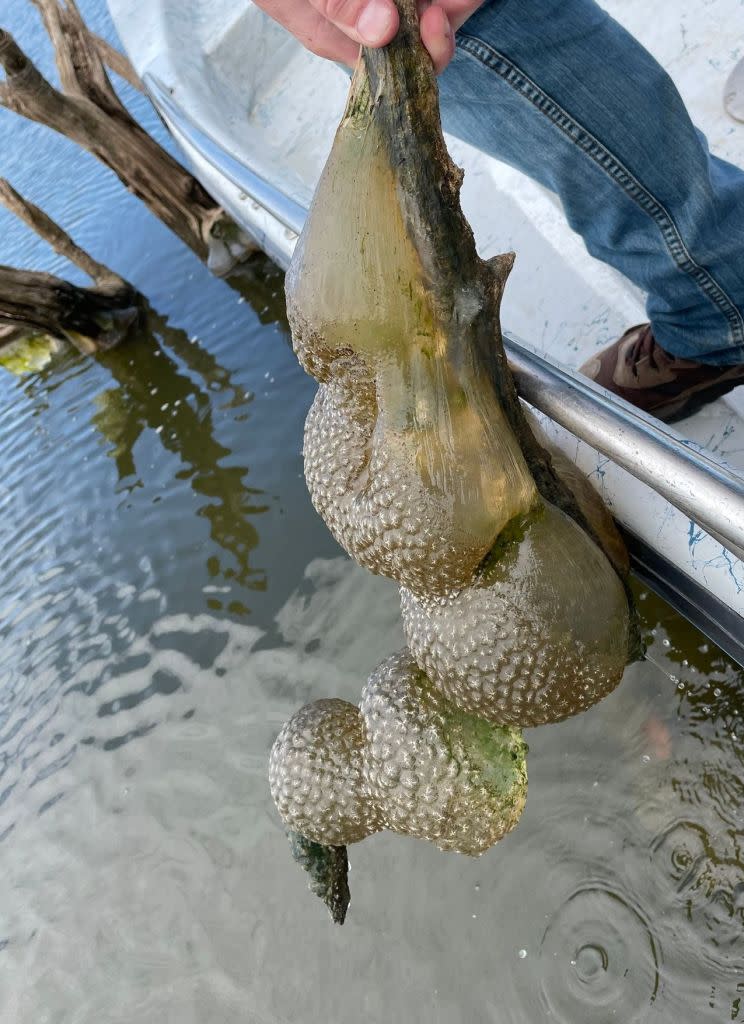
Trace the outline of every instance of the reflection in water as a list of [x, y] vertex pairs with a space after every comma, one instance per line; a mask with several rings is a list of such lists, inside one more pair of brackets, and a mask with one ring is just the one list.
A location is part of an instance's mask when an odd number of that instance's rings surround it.
[[[652, 656], [666, 661], [677, 690], [677, 724], [668, 763], [660, 767], [657, 788], [641, 805], [640, 812], [655, 832], [650, 845], [652, 863], [658, 866], [666, 883], [669, 905], [679, 923], [678, 937], [688, 949], [687, 969], [695, 969], [695, 958], [710, 973], [710, 1003], [725, 1020], [740, 1020], [744, 972], [744, 742], [744, 671], [733, 665], [700, 634], [681, 624], [658, 599], [649, 596], [645, 603], [651, 623]], [[684, 984], [681, 972], [674, 982]]]
[[[0, 436], [5, 482], [2, 492], [7, 526], [16, 539], [0, 555], [0, 638], [5, 641], [0, 661], [0, 840], [10, 836], [19, 820], [50, 811], [65, 793], [63, 778], [85, 748], [114, 752], [136, 738], [143, 738], [168, 717], [193, 715], [192, 687], [196, 672], [212, 674], [226, 636], [217, 623], [170, 631], [161, 627], [169, 607], [201, 605], [239, 617], [249, 612], [242, 595], [267, 591], [267, 570], [254, 559], [259, 540], [255, 519], [270, 507], [261, 488], [247, 485], [248, 468], [219, 437], [226, 425], [246, 423], [255, 397], [203, 344], [150, 309], [145, 330], [138, 340], [93, 362], [68, 349], [34, 375], [16, 381], [4, 378], [8, 399]], [[269, 323], [281, 297], [281, 276], [260, 264], [243, 271], [245, 289], [263, 290], [263, 319]], [[188, 523], [191, 511], [208, 525], [208, 536], [193, 544], [197, 531]], [[99, 439], [116, 467], [116, 480], [109, 481]], [[186, 584], [180, 594], [169, 593], [168, 576]], [[174, 499], [186, 514], [172, 511]]]
[[265, 572], [250, 563], [259, 538], [252, 517], [267, 511], [268, 505], [260, 502], [261, 491], [244, 483], [248, 467], [224, 464], [231, 452], [215, 438], [212, 403], [217, 397], [223, 409], [238, 410], [249, 405], [254, 396], [233, 385], [230, 373], [210, 354], [184, 332], [168, 327], [164, 319], [149, 311], [148, 332], [138, 342], [99, 358], [118, 384], [96, 396], [97, 411], [91, 421], [111, 444], [109, 453], [116, 463], [120, 483], [128, 489], [143, 485], [136, 471], [134, 450], [144, 428], [155, 429], [164, 448], [178, 457], [183, 465], [178, 478], [188, 480], [195, 494], [211, 500], [198, 510], [209, 522], [211, 536], [225, 556], [232, 556], [232, 564], [224, 565], [214, 556], [210, 557], [209, 573], [257, 590], [266, 588]]

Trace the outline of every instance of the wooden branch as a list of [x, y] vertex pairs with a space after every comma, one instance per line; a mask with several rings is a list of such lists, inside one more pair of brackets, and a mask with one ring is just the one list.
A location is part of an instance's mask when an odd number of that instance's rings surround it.
[[104, 265], [94, 259], [74, 242], [68, 234], [40, 208], [18, 193], [6, 179], [0, 177], [0, 201], [12, 212], [49, 243], [55, 251], [83, 270], [97, 285], [109, 287], [117, 286], [123, 289], [131, 287], [121, 277]]
[[0, 322], [38, 330], [59, 337], [65, 337], [82, 350], [88, 352], [115, 347], [139, 327], [142, 313], [142, 297], [130, 286], [88, 289], [82, 288], [49, 274], [0, 266]]
[[90, 32], [90, 36], [104, 64], [112, 71], [138, 91], [144, 93], [145, 89], [134, 68], [126, 56], [97, 34]]
[[39, 10], [55, 47], [64, 92], [53, 87], [41, 74], [8, 32], [0, 29], [0, 64], [6, 71], [6, 81], [0, 84], [0, 103], [16, 113], [47, 126], [76, 142], [111, 169], [140, 200], [204, 261], [225, 270], [257, 248], [188, 171], [141, 128], [116, 95], [93, 39], [72, 0], [63, 6], [56, 0], [32, 0]]
[[[47, 82], [26, 55], [9, 32], [0, 28], [0, 65], [5, 69], [6, 79], [0, 90], [0, 103], [12, 111], [33, 120], [38, 120], [56, 128], [56, 122], [62, 122], [71, 110], [69, 100]], [[39, 113], [45, 111], [48, 121], [41, 120]]]
[[73, 0], [69, 0], [63, 5], [56, 0], [30, 0], [39, 11], [54, 48], [56, 61], [63, 92], [68, 96], [76, 96], [89, 99], [102, 109], [120, 113], [125, 110], [109, 79], [98, 50], [91, 37]]
[[[0, 30], [0, 61], [6, 72], [6, 81], [0, 93], [0, 103], [17, 113], [51, 128], [82, 146], [114, 171], [126, 187], [136, 195], [204, 261], [208, 258], [212, 231], [221, 220], [234, 224], [192, 176], [134, 121], [117, 99], [110, 101], [95, 80], [85, 87], [75, 84], [75, 95], [64, 95], [48, 83], [8, 32]], [[92, 94], [105, 106], [101, 107], [89, 99]], [[75, 74], [84, 73], [78, 61]]]

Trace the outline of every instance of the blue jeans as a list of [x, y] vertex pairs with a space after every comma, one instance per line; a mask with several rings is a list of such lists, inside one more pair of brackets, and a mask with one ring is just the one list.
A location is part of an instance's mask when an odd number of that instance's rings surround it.
[[591, 254], [613, 266], [648, 294], [647, 309], [656, 341], [671, 354], [713, 364], [744, 363], [744, 171], [711, 155], [704, 137], [694, 126], [672, 81], [650, 54], [592, 0], [488, 0], [458, 31], [456, 56], [439, 81], [444, 129], [522, 171], [558, 195], [570, 225], [582, 235]]

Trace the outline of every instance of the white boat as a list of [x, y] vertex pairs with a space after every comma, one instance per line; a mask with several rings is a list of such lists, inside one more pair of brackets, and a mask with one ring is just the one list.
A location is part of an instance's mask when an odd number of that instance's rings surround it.
[[[454, 139], [448, 139], [455, 160], [466, 170], [462, 201], [484, 258], [511, 248], [518, 253], [502, 312], [509, 356], [523, 398], [537, 409], [550, 435], [589, 476], [626, 532], [636, 573], [735, 659], [744, 665], [744, 387], [737, 390], [669, 429], [572, 372], [593, 352], [645, 318], [641, 294], [623, 278], [588, 255], [580, 239], [568, 227], [553, 197], [525, 176]], [[108, 0], [124, 48], [197, 177], [278, 264], [287, 266], [344, 105], [349, 80], [343, 69], [309, 54], [248, 0]], [[735, 116], [740, 107], [741, 72], [736, 70], [737, 54], [726, 28], [741, 21], [741, 0], [677, 0], [649, 18], [646, 0], [604, 0], [603, 6], [645, 44], [672, 75], [715, 154], [744, 166], [744, 125]]]

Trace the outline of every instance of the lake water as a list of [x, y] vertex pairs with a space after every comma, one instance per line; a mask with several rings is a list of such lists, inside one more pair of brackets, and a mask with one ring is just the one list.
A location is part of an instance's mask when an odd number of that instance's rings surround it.
[[[148, 330], [131, 345], [96, 361], [67, 351], [43, 371], [21, 378], [0, 374], [0, 636], [0, 1020], [9, 1024], [288, 1024], [426, 1021], [435, 1024], [610, 1024], [744, 1021], [744, 675], [660, 601], [637, 588], [651, 661], [630, 667], [616, 693], [582, 717], [528, 732], [530, 785], [527, 808], [517, 830], [479, 860], [444, 854], [427, 844], [382, 833], [350, 849], [352, 904], [344, 928], [335, 927], [292, 859], [267, 789], [267, 755], [280, 725], [301, 703], [331, 694], [355, 701], [373, 666], [402, 644], [396, 588], [354, 566], [338, 549], [310, 505], [302, 477], [301, 428], [315, 389], [290, 351], [280, 272], [259, 260], [229, 284], [216, 280], [103, 169], [62, 139], [0, 111], [3, 146], [0, 172], [60, 220], [89, 251], [139, 285], [153, 306]], [[0, 210], [0, 262], [77, 275]], [[2, 19], [47, 69], [51, 60], [33, 11], [15, 0], [2, 0]], [[126, 92], [137, 114], [162, 139], [162, 127], [143, 99]], [[98, 0], [81, 5], [93, 26], [110, 35], [104, 6]]]

